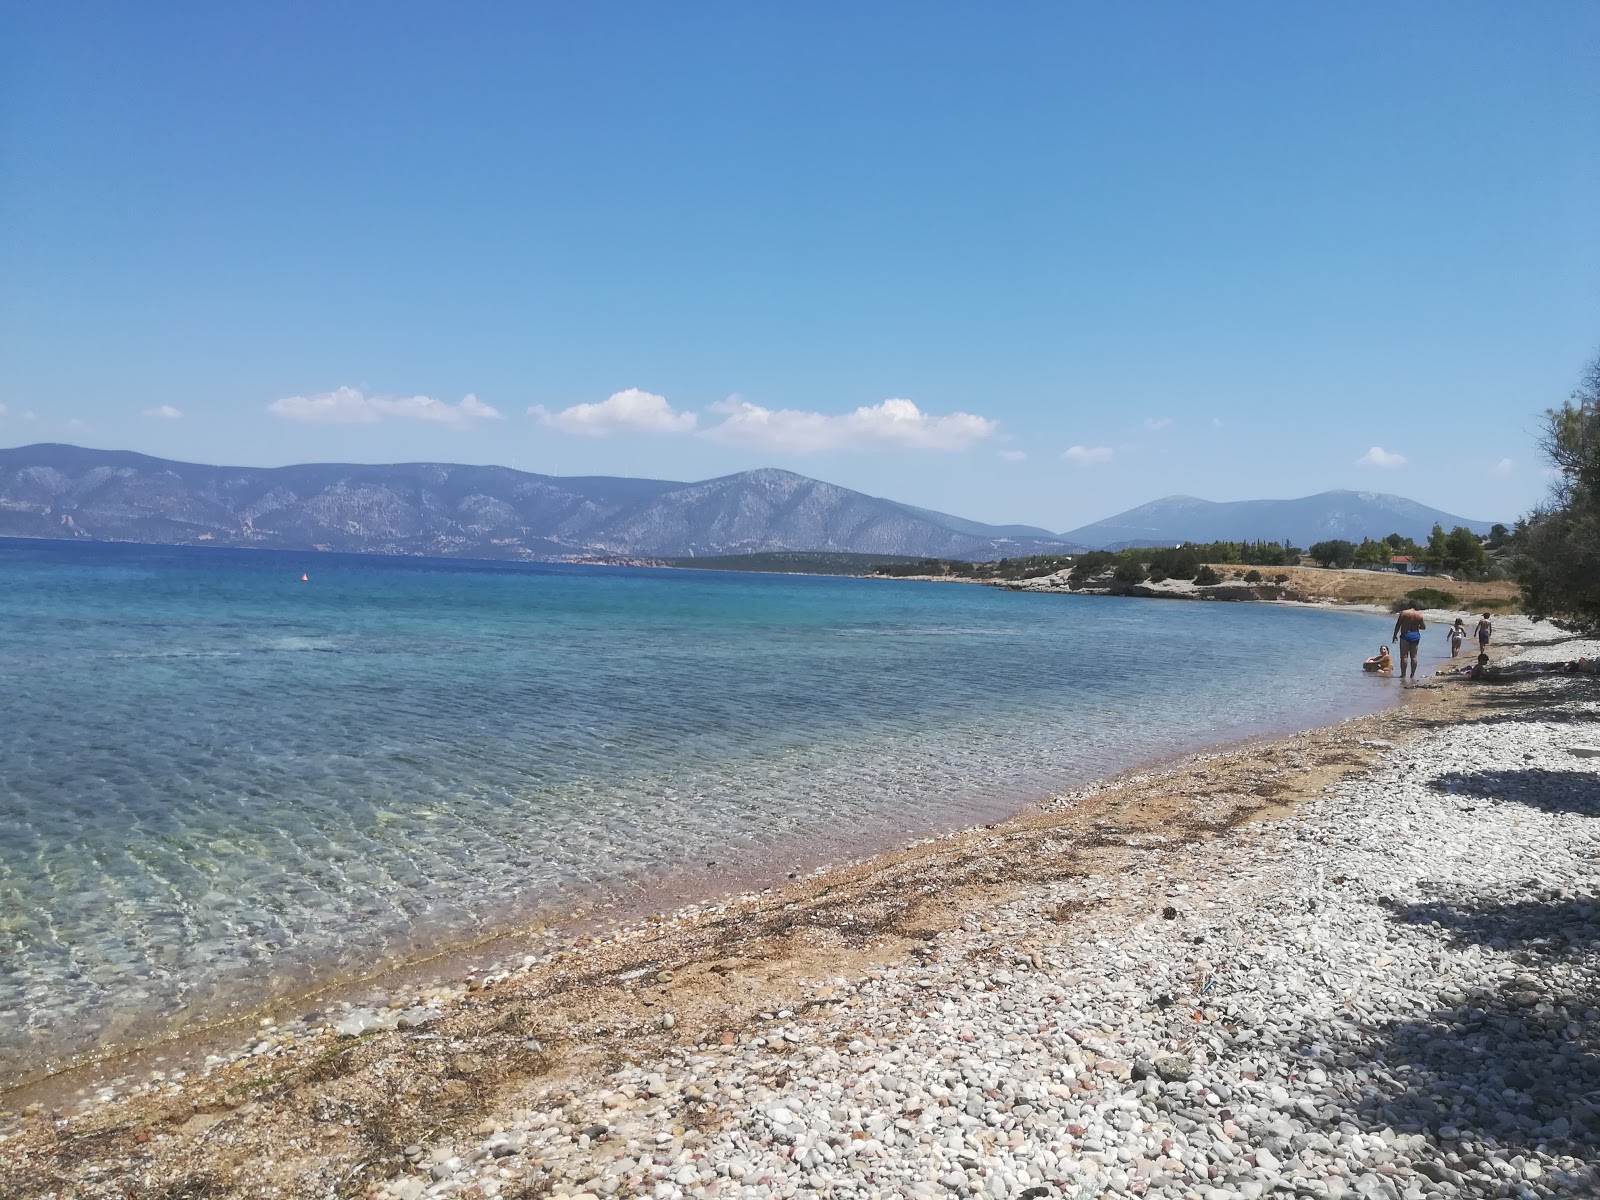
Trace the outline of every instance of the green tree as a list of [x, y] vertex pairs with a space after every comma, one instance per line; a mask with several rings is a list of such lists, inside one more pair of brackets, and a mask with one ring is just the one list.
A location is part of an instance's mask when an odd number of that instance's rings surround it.
[[1431, 569], [1440, 570], [1445, 569], [1445, 563], [1448, 553], [1447, 536], [1441, 524], [1436, 523], [1432, 528], [1427, 545], [1422, 551], [1422, 561]]
[[1382, 540], [1391, 548], [1391, 557], [1406, 556], [1411, 557], [1413, 561], [1420, 562], [1424, 561], [1424, 552], [1412, 538], [1396, 533], [1392, 533]]
[[1522, 587], [1524, 607], [1530, 615], [1547, 618], [1568, 629], [1585, 634], [1600, 634], [1600, 358], [1599, 354], [1586, 367], [1574, 392], [1562, 408], [1546, 410], [1542, 449], [1558, 474], [1550, 501], [1519, 522], [1513, 538], [1513, 574]]
[[1365, 538], [1355, 550], [1354, 559], [1356, 565], [1367, 567], [1376, 567], [1386, 565], [1392, 556], [1391, 548], [1387, 542]]
[[1355, 558], [1355, 546], [1349, 540], [1335, 539], [1314, 544], [1309, 548], [1309, 554], [1320, 566], [1345, 568], [1353, 565]]
[[1069, 584], [1074, 587], [1082, 587], [1091, 579], [1110, 569], [1116, 560], [1114, 555], [1105, 551], [1090, 551], [1077, 556], [1069, 576]]
[[1486, 570], [1488, 565], [1487, 553], [1483, 545], [1471, 530], [1463, 526], [1457, 526], [1444, 538], [1444, 569], [1452, 573], [1469, 575], [1480, 574]]
[[1193, 579], [1202, 564], [1195, 547], [1185, 545], [1177, 548], [1165, 548], [1146, 550], [1141, 556], [1152, 569], [1152, 575], [1158, 570], [1168, 577], [1179, 579]]
[[1501, 549], [1511, 541], [1511, 533], [1504, 524], [1497, 523], [1492, 526], [1485, 545], [1487, 550], [1494, 551]]

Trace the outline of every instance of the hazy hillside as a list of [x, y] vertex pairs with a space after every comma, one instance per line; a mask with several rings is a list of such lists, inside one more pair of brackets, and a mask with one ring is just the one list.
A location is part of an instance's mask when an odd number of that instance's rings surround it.
[[1213, 502], [1187, 496], [1169, 496], [1060, 535], [1062, 539], [1097, 547], [1176, 544], [1183, 541], [1240, 540], [1286, 540], [1304, 548], [1321, 540], [1376, 538], [1395, 532], [1424, 541], [1435, 522], [1448, 529], [1461, 524], [1479, 533], [1488, 533], [1491, 522], [1462, 518], [1396, 495], [1349, 491], [1330, 491], [1298, 499]]
[[525, 558], [596, 554], [674, 557], [804, 551], [982, 560], [1134, 544], [1168, 544], [1183, 541], [1287, 539], [1302, 547], [1332, 537], [1381, 536], [1395, 531], [1423, 540], [1434, 523], [1488, 532], [1489, 523], [1453, 516], [1399, 496], [1337, 490], [1299, 499], [1215, 503], [1191, 497], [1171, 496], [1060, 535], [1025, 525], [989, 525], [868, 495], [778, 469], [762, 469], [693, 483], [608, 477], [553, 477], [494, 467], [427, 463], [375, 465], [311, 464], [272, 468], [223, 467], [175, 462], [132, 453], [43, 444], [0, 450], [0, 536], [56, 537], [165, 543], [317, 548], [361, 552]]
[[221, 467], [168, 461], [138, 454], [47, 444], [0, 450], [0, 536], [67, 537], [164, 543], [307, 547], [358, 552], [531, 558], [593, 553], [675, 556], [805, 550], [981, 559], [1063, 550], [1063, 542], [1046, 534], [1022, 534], [884, 500], [780, 470], [765, 469], [694, 483], [602, 477], [550, 477], [501, 468], [428, 463], [384, 465], [309, 464], [276, 468]]

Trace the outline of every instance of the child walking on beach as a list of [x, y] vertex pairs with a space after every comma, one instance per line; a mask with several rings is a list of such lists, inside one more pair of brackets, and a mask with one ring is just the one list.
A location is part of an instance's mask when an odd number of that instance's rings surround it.
[[1457, 657], [1466, 635], [1463, 618], [1456, 618], [1454, 624], [1447, 632], [1452, 658]]

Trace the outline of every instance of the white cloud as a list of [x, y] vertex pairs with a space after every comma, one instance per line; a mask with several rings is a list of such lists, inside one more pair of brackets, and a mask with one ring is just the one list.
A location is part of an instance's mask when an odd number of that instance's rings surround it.
[[1503, 457], [1491, 466], [1490, 470], [1491, 474], [1498, 476], [1507, 476], [1513, 472], [1515, 465], [1513, 460], [1507, 457]]
[[1018, 462], [1026, 460], [1027, 456], [1026, 452], [1019, 450], [1009, 449], [999, 451], [998, 456], [1001, 460], [1009, 462]]
[[1073, 445], [1063, 452], [1062, 457], [1069, 462], [1084, 466], [1101, 464], [1111, 461], [1114, 456], [1114, 451], [1108, 447], [1091, 447], [1080, 445]]
[[142, 416], [147, 418], [165, 420], [173, 420], [180, 419], [183, 415], [181, 411], [172, 405], [165, 404], [142, 410]]
[[1397, 468], [1405, 464], [1407, 460], [1403, 455], [1385, 450], [1378, 446], [1373, 446], [1356, 460], [1356, 465], [1370, 466], [1387, 469]]
[[734, 396], [710, 407], [725, 417], [722, 422], [706, 430], [703, 436], [716, 441], [796, 452], [887, 447], [950, 451], [962, 450], [997, 433], [998, 422], [961, 411], [939, 417], [924, 412], [909, 399], [893, 398], [840, 415], [788, 409], [770, 410]]
[[87, 423], [77, 417], [72, 417], [66, 423], [66, 428], [73, 431], [81, 431], [89, 429]]
[[4, 417], [6, 415], [7, 411], [5, 404], [0, 403], [0, 417]]
[[1224, 426], [1224, 422], [1220, 418], [1214, 417], [1211, 420], [1211, 425], [1215, 428], [1221, 428]]
[[461, 428], [479, 420], [501, 419], [500, 412], [469, 394], [455, 405], [426, 396], [397, 397], [367, 396], [360, 389], [341, 387], [332, 392], [310, 396], [295, 396], [275, 400], [267, 406], [267, 411], [281, 418], [313, 423], [336, 424], [371, 424], [388, 419], [428, 421]]
[[1144, 428], [1149, 431], [1159, 431], [1168, 427], [1173, 423], [1171, 418], [1164, 417], [1160, 418], [1151, 417], [1143, 420], [1142, 424]]
[[676, 412], [663, 396], [632, 388], [615, 393], [603, 402], [578, 404], [553, 413], [541, 406], [533, 406], [528, 411], [542, 424], [570, 434], [599, 437], [628, 432], [659, 434], [688, 433], [696, 426], [697, 418], [693, 412]]

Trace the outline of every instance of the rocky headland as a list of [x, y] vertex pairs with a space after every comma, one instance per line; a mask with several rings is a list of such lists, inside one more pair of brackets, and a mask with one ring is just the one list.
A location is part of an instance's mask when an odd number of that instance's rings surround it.
[[1231, 601], [1305, 601], [1309, 599], [1306, 593], [1290, 586], [1271, 582], [1250, 583], [1230, 578], [1214, 584], [1201, 584], [1193, 580], [1171, 579], [1133, 583], [1117, 581], [1110, 571], [1074, 585], [1069, 570], [1018, 580], [1000, 580], [984, 581], [993, 586], [1015, 591], [1192, 600]]

